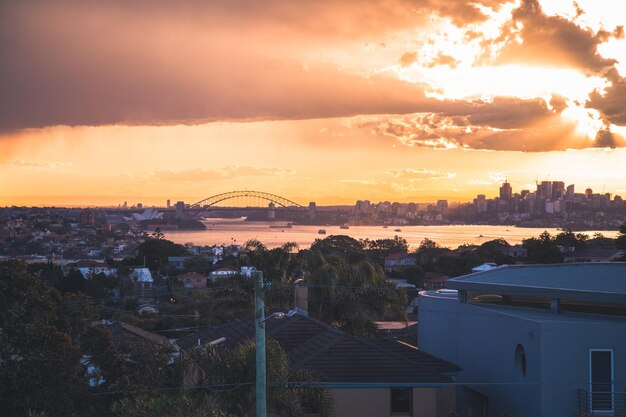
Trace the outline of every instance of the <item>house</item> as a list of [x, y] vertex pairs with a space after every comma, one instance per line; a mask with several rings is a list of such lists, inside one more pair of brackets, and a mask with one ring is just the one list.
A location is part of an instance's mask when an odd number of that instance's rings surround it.
[[[334, 398], [334, 415], [343, 417], [394, 416], [427, 416], [448, 417], [451, 410], [455, 409], [455, 401], [452, 375], [459, 370], [457, 366], [430, 355], [412, 346], [387, 338], [367, 340], [359, 339], [331, 326], [301, 314], [280, 319], [271, 318], [266, 321], [266, 337], [277, 341], [286, 352], [291, 367], [308, 369], [320, 376], [319, 384], [330, 390]], [[179, 339], [177, 343], [183, 353], [187, 350], [198, 348], [212, 343], [230, 350], [241, 343], [253, 338], [255, 334], [254, 320], [241, 320], [209, 328]]]
[[615, 240], [608, 238], [595, 238], [587, 241], [584, 248], [573, 251], [564, 257], [564, 263], [579, 262], [611, 262], [623, 257], [625, 252], [615, 246]]
[[502, 249], [502, 253], [513, 258], [527, 258], [528, 254], [528, 250], [521, 245], [517, 244], [518, 245], [509, 246]]
[[107, 277], [117, 277], [117, 268], [111, 268], [104, 266], [98, 266], [96, 267], [81, 267], [77, 268], [81, 273], [86, 280], [94, 276], [99, 274], [103, 274]]
[[239, 273], [238, 271], [228, 268], [220, 268], [212, 272], [209, 276], [210, 281], [214, 281], [217, 279], [235, 275], [238, 275]]
[[388, 255], [384, 260], [384, 269], [388, 271], [400, 268], [412, 266], [416, 266], [416, 261], [415, 257], [411, 256], [404, 252], [398, 252]]
[[251, 266], [241, 266], [240, 269], [240, 274], [245, 277], [252, 277], [253, 275], [257, 270], [255, 267]]
[[134, 283], [135, 291], [137, 293], [140, 302], [145, 302], [150, 300], [153, 296], [153, 288], [154, 282], [152, 274], [148, 268], [133, 268], [128, 278]]
[[475, 415], [506, 415], [510, 417], [545, 416], [560, 416], [623, 415], [626, 411], [626, 263], [598, 263], [592, 264], [515, 265], [501, 267], [448, 280], [446, 290], [420, 292], [418, 300], [419, 320], [419, 349], [459, 365], [463, 369], [458, 375], [457, 405], [471, 407]]
[[191, 288], [195, 289], [202, 288], [206, 288], [207, 284], [207, 276], [194, 272], [182, 274], [176, 277], [179, 282], [186, 288]]
[[446, 283], [449, 278], [449, 276], [442, 274], [434, 272], [426, 272], [422, 280], [422, 285], [424, 289], [431, 289], [433, 290], [446, 288]]
[[143, 268], [133, 268], [129, 276], [130, 280], [134, 282], [142, 284], [142, 287], [151, 287], [154, 281], [151, 273], [149, 269], [141, 267]]
[[486, 271], [497, 267], [497, 264], [490, 262], [488, 262], [475, 267], [470, 270], [473, 272], [477, 272]]
[[193, 257], [189, 256], [168, 256], [168, 261], [169, 265], [176, 269], [181, 271], [185, 269], [185, 262]]

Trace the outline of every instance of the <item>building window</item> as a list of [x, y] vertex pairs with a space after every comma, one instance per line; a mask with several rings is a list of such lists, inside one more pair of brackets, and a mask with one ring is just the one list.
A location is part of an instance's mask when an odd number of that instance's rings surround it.
[[405, 414], [412, 415], [412, 388], [391, 388], [391, 414]]
[[516, 348], [515, 355], [515, 360], [516, 368], [518, 371], [520, 376], [523, 378], [526, 376], [527, 364], [525, 352], [524, 347], [519, 343]]
[[592, 411], [612, 412], [614, 407], [614, 385], [613, 354], [613, 350], [609, 349], [594, 349], [590, 351], [590, 377], [591, 407]]

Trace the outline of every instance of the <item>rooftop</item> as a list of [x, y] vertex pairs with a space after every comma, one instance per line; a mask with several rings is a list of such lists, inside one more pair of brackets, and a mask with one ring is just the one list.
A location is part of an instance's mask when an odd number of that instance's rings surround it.
[[[297, 314], [292, 317], [280, 319], [270, 318], [266, 323], [266, 337], [277, 341], [287, 353], [291, 366], [314, 370], [322, 376], [322, 381], [329, 385], [338, 384], [401, 384], [407, 386], [432, 385], [445, 384], [453, 381], [447, 374], [456, 372], [460, 369], [455, 365], [437, 358], [408, 345], [387, 338], [366, 340], [357, 338], [326, 324], [305, 316]], [[226, 339], [219, 345], [229, 348], [254, 337], [254, 320], [245, 320], [227, 323], [217, 327], [208, 328], [183, 338], [177, 342], [182, 349], [187, 349], [223, 338]]]
[[584, 263], [540, 265], [508, 265], [447, 280], [447, 288], [458, 290], [497, 294], [584, 301], [626, 304], [626, 263]]

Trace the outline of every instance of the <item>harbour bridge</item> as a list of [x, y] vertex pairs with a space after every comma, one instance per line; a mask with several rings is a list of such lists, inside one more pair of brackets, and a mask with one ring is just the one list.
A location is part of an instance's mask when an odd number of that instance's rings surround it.
[[303, 206], [289, 199], [274, 194], [258, 191], [246, 190], [244, 191], [233, 191], [214, 195], [210, 197], [206, 198], [188, 206], [187, 209], [194, 209], [216, 207], [219, 203], [227, 201], [231, 204], [230, 207], [258, 207], [258, 202], [268, 202], [280, 207], [287, 208], [303, 208]]

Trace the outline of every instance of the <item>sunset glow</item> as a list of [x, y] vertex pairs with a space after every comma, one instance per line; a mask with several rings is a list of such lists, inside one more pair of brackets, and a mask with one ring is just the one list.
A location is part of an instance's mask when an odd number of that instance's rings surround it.
[[624, 36], [625, 5], [612, 1], [506, 1], [474, 0], [465, 2], [345, 1], [332, 2], [212, 2], [76, 2], [65, 0], [57, 2], [2, 2], [0, 11], [0, 205], [116, 205], [124, 201], [164, 205], [166, 199], [192, 201], [234, 189], [257, 189], [280, 194], [302, 203], [351, 204], [358, 199], [425, 202], [440, 198], [468, 202], [478, 193], [493, 195], [504, 177], [516, 191], [533, 186], [535, 179], [559, 180], [626, 195], [626, 40]]

